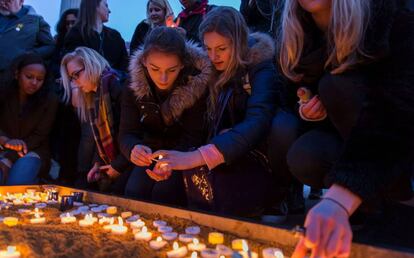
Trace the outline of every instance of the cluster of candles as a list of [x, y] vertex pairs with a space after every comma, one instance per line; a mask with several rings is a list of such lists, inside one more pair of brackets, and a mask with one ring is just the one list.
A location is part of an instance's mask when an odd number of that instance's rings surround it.
[[[139, 215], [133, 215], [130, 211], [118, 213], [117, 207], [113, 206], [92, 204], [88, 205], [84, 205], [82, 201], [83, 194], [75, 193], [73, 195], [75, 200], [70, 205], [78, 207], [69, 212], [65, 212], [60, 215], [61, 224], [77, 224], [81, 227], [87, 228], [97, 224], [101, 225], [103, 230], [111, 233], [115, 235], [123, 235], [131, 231], [136, 241], [148, 242], [150, 248], [156, 251], [166, 248], [170, 240], [172, 248], [166, 252], [167, 257], [172, 258], [190, 257], [221, 258], [229, 257], [234, 258], [259, 258], [258, 253], [251, 251], [246, 240], [242, 239], [233, 240], [231, 248], [224, 244], [224, 235], [219, 232], [210, 232], [208, 235], [208, 243], [216, 248], [207, 248], [206, 244], [200, 242], [197, 237], [200, 233], [200, 227], [197, 226], [187, 227], [183, 234], [179, 234], [170, 226], [165, 221], [159, 220], [153, 221], [152, 226], [155, 230], [151, 232], [145, 222], [141, 219]], [[0, 197], [1, 208], [6, 204], [13, 205], [21, 205], [30, 206], [26, 203], [35, 204], [34, 210], [26, 209], [18, 209], [19, 213], [23, 215], [29, 214], [33, 216], [29, 219], [31, 224], [42, 224], [47, 222], [43, 212], [39, 209], [47, 208], [47, 204], [57, 204], [59, 199], [54, 190], [41, 193], [29, 189], [25, 194], [8, 194]], [[276, 248], [268, 248], [263, 250], [262, 255], [265, 258], [284, 258], [282, 251]], [[0, 252], [0, 258], [7, 257], [20, 257], [20, 252], [18, 252], [14, 246], [10, 246], [5, 250]], [[15, 217], [2, 218], [4, 224], [11, 227], [18, 225], [19, 219]], [[78, 220], [76, 215], [84, 215], [83, 219]], [[96, 218], [93, 214], [97, 214]]]

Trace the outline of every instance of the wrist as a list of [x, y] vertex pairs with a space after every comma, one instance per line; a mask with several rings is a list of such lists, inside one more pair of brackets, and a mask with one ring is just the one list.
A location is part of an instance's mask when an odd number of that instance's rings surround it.
[[200, 151], [198, 150], [196, 150], [191, 152], [191, 156], [194, 158], [194, 162], [196, 166], [195, 167], [203, 166], [207, 164], [206, 163]]
[[357, 195], [352, 192], [346, 188], [336, 184], [332, 185], [324, 196], [327, 200], [330, 200], [334, 202], [337, 202], [338, 205], [342, 205], [349, 215], [352, 215], [360, 205], [362, 203], [362, 199]]

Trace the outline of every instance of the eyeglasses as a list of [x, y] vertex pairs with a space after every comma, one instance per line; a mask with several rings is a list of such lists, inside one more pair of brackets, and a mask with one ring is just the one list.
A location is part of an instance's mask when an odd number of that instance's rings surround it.
[[71, 82], [75, 81], [79, 79], [80, 75], [85, 69], [86, 68], [83, 68], [73, 73], [69, 77], [70, 82]]

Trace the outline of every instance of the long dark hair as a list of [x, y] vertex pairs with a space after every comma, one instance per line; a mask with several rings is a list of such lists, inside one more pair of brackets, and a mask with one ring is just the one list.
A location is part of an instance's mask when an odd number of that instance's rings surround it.
[[6, 76], [4, 85], [2, 85], [0, 93], [4, 100], [8, 100], [14, 94], [18, 94], [20, 85], [19, 87], [17, 76], [21, 71], [25, 67], [29, 65], [35, 64], [39, 64], [45, 67], [46, 73], [45, 79], [41, 88], [37, 92], [32, 95], [28, 97], [28, 104], [32, 105], [39, 102], [39, 101], [43, 101], [46, 96], [50, 91], [50, 79], [46, 63], [40, 55], [33, 53], [26, 53], [13, 60], [12, 64], [10, 67]]
[[57, 37], [56, 40], [56, 44], [58, 47], [63, 45], [65, 36], [66, 35], [68, 31], [66, 29], [66, 17], [71, 14], [75, 16], [76, 17], [78, 17], [79, 10], [77, 9], [69, 9], [65, 11], [64, 11], [59, 20], [56, 26]]
[[97, 18], [97, 8], [102, 0], [82, 0], [80, 5], [79, 14], [79, 18], [77, 24], [80, 28], [81, 35], [84, 40], [88, 38], [92, 37], [94, 30], [94, 26], [96, 22]]

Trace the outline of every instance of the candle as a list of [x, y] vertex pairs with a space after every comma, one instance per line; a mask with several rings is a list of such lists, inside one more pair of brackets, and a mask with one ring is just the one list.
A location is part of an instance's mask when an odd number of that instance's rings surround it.
[[154, 241], [155, 240], [150, 241], [150, 243], [149, 244], [152, 249], [157, 250], [158, 250], [164, 247], [164, 246], [168, 243], [161, 238], [163, 237], [156, 237], [158, 238]]
[[194, 238], [192, 243], [188, 244], [188, 249], [191, 251], [201, 251], [205, 249], [206, 247], [206, 245], [198, 242], [200, 241], [196, 238]]
[[194, 253], [193, 251], [190, 258], [198, 258], [198, 256], [197, 252], [194, 251]]
[[191, 226], [193, 227], [188, 227], [185, 229], [185, 233], [187, 234], [198, 235], [200, 232], [200, 227], [196, 226]]
[[66, 215], [62, 217], [61, 218], [61, 222], [62, 224], [73, 223], [77, 221], [76, 217], [72, 216], [71, 215], [70, 213], [66, 213]]
[[111, 231], [112, 229], [112, 233], [115, 234], [120, 235], [125, 234], [128, 230], [129, 229], [125, 226], [123, 226], [123, 222], [122, 217], [118, 217], [118, 225], [113, 225]]
[[29, 209], [18, 209], [18, 212], [21, 214], [27, 214], [31, 213], [31, 210]]
[[112, 231], [112, 228], [114, 223], [114, 219], [113, 217], [109, 219], [109, 224], [104, 226], [103, 229], [106, 231]]
[[135, 235], [135, 239], [137, 240], [150, 241], [152, 237], [152, 233], [148, 231], [147, 227], [144, 226], [141, 231], [141, 232], [136, 233]]
[[5, 250], [0, 251], [0, 258], [19, 258], [21, 255], [19, 251], [17, 251], [15, 246], [9, 246], [8, 245], [7, 250], [3, 251]]
[[12, 226], [16, 226], [18, 222], [18, 218], [14, 217], [5, 217], [3, 221], [4, 225], [5, 223], [6, 225], [11, 227]]
[[135, 216], [131, 216], [128, 218], [126, 220], [127, 223], [131, 223], [136, 221], [141, 217], [138, 215], [133, 215]]
[[267, 249], [263, 249], [262, 254], [264, 258], [284, 258], [283, 252], [279, 249], [277, 248], [265, 248]]
[[107, 208], [106, 211], [108, 214], [113, 215], [117, 213], [117, 207], [113, 206], [111, 206]]
[[177, 238], [178, 234], [179, 233], [173, 232], [169, 232], [162, 234], [162, 236], [165, 240], [170, 241], [175, 240]]
[[130, 223], [131, 228], [135, 229], [139, 229], [145, 226], [145, 222], [141, 221], [143, 220], [137, 219], [139, 220]]
[[76, 209], [81, 212], [85, 211], [89, 211], [89, 206], [81, 206]]
[[34, 211], [31, 212], [31, 214], [36, 215], [36, 214], [41, 215], [45, 214], [41, 211], [40, 212], [38, 208], [35, 208]]
[[232, 241], [232, 249], [236, 250], [240, 251], [238, 250], [243, 250], [243, 241], [246, 241], [243, 239], [236, 239]]
[[110, 223], [111, 220], [113, 220], [113, 218], [103, 217], [101, 217], [98, 222], [99, 222], [100, 226], [101, 225], [105, 223]]
[[35, 213], [35, 218], [30, 219], [30, 223], [33, 224], [42, 224], [46, 222], [46, 221], [45, 217], [41, 217], [39, 213]]
[[180, 248], [177, 242], [174, 242], [172, 250], [167, 252], [167, 257], [172, 258], [177, 258], [184, 257], [187, 253], [187, 248], [185, 246], [181, 247]]
[[158, 228], [159, 227], [163, 226], [167, 226], [167, 222], [161, 220], [157, 220], [153, 222], [153, 225]]
[[24, 203], [24, 201], [20, 199], [15, 199], [14, 201], [13, 199], [13, 204], [16, 205], [23, 205]]
[[179, 237], [179, 241], [186, 243], [188, 243], [192, 242], [194, 237], [193, 235], [185, 234], [180, 234]]
[[158, 232], [163, 233], [172, 232], [173, 230], [173, 228], [169, 226], [162, 226], [158, 228]]
[[121, 217], [124, 219], [132, 216], [132, 212], [126, 211], [128, 212], [123, 212], [121, 213]]
[[230, 256], [233, 254], [233, 250], [230, 248], [222, 244], [219, 244], [216, 246], [216, 250], [221, 254], [219, 255]]
[[92, 212], [96, 213], [100, 213], [105, 209], [103, 209], [99, 207], [92, 207], [91, 210]]
[[42, 209], [47, 207], [47, 204], [45, 203], [37, 203], [36, 205], [35, 203], [35, 208], [39, 208]]
[[258, 254], [254, 252], [250, 251], [250, 249], [249, 248], [246, 240], [242, 240], [242, 245], [243, 251], [239, 251], [239, 254], [241, 254], [243, 258], [258, 258]]
[[93, 218], [92, 214], [89, 214], [85, 215], [84, 219], [79, 221], [79, 226], [83, 227], [87, 227], [92, 226], [95, 222], [94, 218]]
[[218, 251], [214, 249], [205, 249], [201, 251], [201, 257], [204, 258], [219, 258], [220, 254], [219, 251]]
[[210, 244], [214, 245], [219, 244], [223, 244], [224, 242], [224, 235], [222, 233], [216, 232], [210, 232], [208, 236], [208, 240]]

